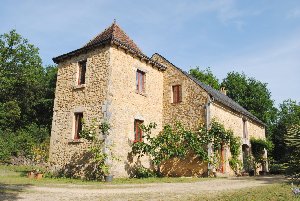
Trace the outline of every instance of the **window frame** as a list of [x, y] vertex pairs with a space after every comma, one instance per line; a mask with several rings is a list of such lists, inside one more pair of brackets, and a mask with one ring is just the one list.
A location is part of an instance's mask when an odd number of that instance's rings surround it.
[[83, 117], [83, 112], [77, 112], [75, 113], [74, 114], [74, 124], [75, 128], [74, 126], [75, 130], [74, 128], [73, 139], [75, 140], [79, 140], [80, 138], [80, 132], [82, 131]]
[[133, 141], [134, 143], [139, 142], [143, 142], [143, 132], [141, 128], [140, 127], [144, 122], [143, 120], [135, 119], [134, 122], [134, 141]]
[[85, 85], [86, 83], [86, 77], [87, 63], [87, 59], [83, 60], [82, 60], [78, 62], [78, 70], [77, 85]]
[[139, 69], [137, 69], [136, 74], [136, 92], [140, 94], [145, 93], [146, 76], [146, 73], [143, 71]]
[[182, 85], [178, 84], [176, 85], [172, 85], [172, 103], [177, 104], [182, 102]]

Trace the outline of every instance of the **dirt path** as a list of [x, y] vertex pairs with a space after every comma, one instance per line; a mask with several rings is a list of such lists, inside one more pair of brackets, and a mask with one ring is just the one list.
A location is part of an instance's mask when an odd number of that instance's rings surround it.
[[275, 177], [244, 178], [216, 179], [191, 183], [162, 183], [140, 184], [103, 185], [99, 186], [75, 185], [62, 185], [61, 187], [43, 186], [44, 187], [36, 186], [32, 186], [26, 187], [14, 197], [0, 197], [0, 200], [15, 200], [38, 201], [42, 200], [48, 201], [59, 200], [84, 200], [88, 201], [99, 200], [183, 200], [187, 195], [208, 194], [214, 194], [220, 192], [261, 186], [279, 182], [284, 180], [284, 177]]

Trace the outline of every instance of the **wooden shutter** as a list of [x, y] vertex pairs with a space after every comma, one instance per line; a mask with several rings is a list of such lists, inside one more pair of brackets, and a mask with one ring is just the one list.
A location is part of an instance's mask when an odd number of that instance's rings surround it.
[[139, 120], [135, 120], [134, 123], [134, 142], [142, 142], [142, 129], [140, 127], [143, 122], [144, 121]]
[[79, 67], [78, 70], [78, 85], [85, 84], [85, 79], [86, 69], [86, 65], [87, 61], [85, 60], [83, 61], [82, 61], [78, 63]]
[[177, 94], [178, 98], [178, 102], [181, 102], [182, 100], [182, 89], [181, 85], [178, 85], [178, 96]]
[[173, 103], [178, 103], [182, 101], [182, 90], [181, 85], [176, 85], [172, 86], [173, 99]]
[[75, 130], [74, 139], [80, 139], [80, 133], [82, 130], [82, 125], [83, 113], [76, 113], [75, 116]]
[[137, 70], [136, 75], [136, 90], [140, 93], [145, 92], [145, 73], [139, 70]]

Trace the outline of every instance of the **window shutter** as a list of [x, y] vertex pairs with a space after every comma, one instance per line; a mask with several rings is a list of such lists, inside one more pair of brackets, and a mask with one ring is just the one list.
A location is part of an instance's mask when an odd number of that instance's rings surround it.
[[181, 102], [182, 100], [182, 89], [181, 85], [178, 85], [178, 102]]
[[75, 128], [74, 139], [78, 139], [78, 116], [79, 115], [75, 114]]
[[142, 77], [142, 92], [145, 92], [145, 74], [143, 72]]

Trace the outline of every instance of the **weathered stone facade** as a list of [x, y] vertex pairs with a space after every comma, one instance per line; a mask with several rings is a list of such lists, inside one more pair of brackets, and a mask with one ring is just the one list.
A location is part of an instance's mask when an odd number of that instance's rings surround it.
[[[265, 129], [263, 125], [259, 125], [259, 124], [253, 121], [248, 118], [246, 120], [245, 116], [227, 107], [220, 103], [216, 102], [215, 102], [211, 104], [210, 108], [211, 120], [214, 120], [224, 125], [225, 129], [232, 130], [234, 135], [241, 138], [242, 144], [242, 145], [246, 145], [250, 148], [250, 138], [253, 137], [258, 138], [265, 139]], [[233, 175], [234, 173], [231, 169], [229, 163], [229, 159], [231, 156], [229, 149], [226, 146], [224, 152], [225, 156], [224, 173], [225, 173]], [[240, 148], [241, 154], [239, 158], [242, 162], [243, 160], [242, 151], [242, 147]]]
[[[173, 124], [177, 121], [181, 122], [185, 127], [195, 130], [201, 124], [209, 124], [213, 118], [224, 124], [225, 128], [233, 131], [234, 135], [242, 137], [244, 143], [249, 144], [250, 136], [265, 138], [264, 124], [250, 117], [213, 99], [214, 94], [200, 84], [160, 55], [155, 53], [151, 59], [141, 53], [139, 49], [117, 25], [114, 24], [82, 48], [53, 59], [58, 65], [58, 75], [55, 98], [50, 149], [50, 162], [54, 167], [62, 168], [72, 163], [76, 166], [76, 162], [83, 156], [88, 147], [88, 143], [84, 139], [74, 140], [75, 118], [75, 113], [82, 112], [86, 124], [90, 124], [94, 120], [99, 124], [105, 120], [111, 125], [108, 139], [112, 145], [112, 151], [118, 160], [113, 161], [112, 172], [116, 177], [127, 177], [131, 174], [134, 164], [141, 163], [148, 168], [151, 164], [150, 158], [145, 157], [138, 161], [129, 154], [134, 138], [134, 120], [141, 120], [146, 124], [154, 122], [158, 125], [152, 134], [157, 136], [165, 124]], [[202, 175], [208, 170], [208, 164], [199, 160], [192, 155], [185, 159], [173, 159], [164, 163], [161, 170], [163, 174], [173, 176], [183, 176]], [[79, 61], [87, 60], [86, 66], [85, 84], [78, 85]], [[137, 91], [137, 71], [142, 71], [145, 75], [145, 87], [142, 93]], [[181, 101], [174, 104], [172, 86], [181, 85]], [[227, 149], [226, 166], [225, 171], [232, 174], [228, 162], [230, 155]], [[249, 135], [244, 140], [243, 135], [245, 124]]]
[[[177, 121], [182, 123], [186, 128], [195, 129], [201, 124], [205, 123], [205, 105], [207, 101], [208, 94], [200, 87], [194, 82], [190, 79], [171, 63], [156, 53], [152, 58], [156, 61], [162, 64], [167, 67], [166, 71], [164, 72], [163, 91], [163, 125], [173, 124]], [[179, 103], [172, 103], [172, 86], [181, 84], [182, 90], [182, 101]]]
[[[66, 60], [58, 65], [58, 71], [55, 96], [53, 120], [52, 125], [50, 148], [50, 154], [49, 161], [55, 166], [61, 167], [73, 160], [77, 159], [87, 148], [87, 143], [83, 140], [76, 142], [74, 140], [74, 113], [78, 112], [82, 112], [88, 124], [93, 118], [99, 121], [103, 118], [102, 107], [107, 99], [109, 56], [109, 47], [107, 46], [103, 48], [94, 50], [88, 53], [79, 55]], [[78, 61], [84, 60], [82, 59], [87, 59], [86, 85], [77, 86]]]
[[[110, 50], [110, 70], [108, 91], [109, 91], [107, 99], [110, 104], [108, 111], [112, 114], [108, 121], [111, 125], [111, 133], [110, 137], [113, 141], [114, 145], [113, 150], [119, 161], [115, 161], [113, 168], [113, 173], [117, 176], [127, 177], [136, 161], [133, 159], [128, 161], [128, 154], [131, 150], [130, 144], [134, 142], [134, 119], [143, 120], [146, 125], [152, 122], [157, 123], [157, 128], [152, 132], [155, 136], [158, 132], [162, 130], [162, 121], [163, 117], [162, 113], [163, 93], [163, 73], [145, 61], [142, 61], [132, 55], [126, 53], [124, 50], [113, 47]], [[136, 91], [136, 73], [138, 69], [146, 73], [145, 93], [141, 94]], [[145, 167], [149, 166], [149, 160], [144, 157], [143, 164]]]

